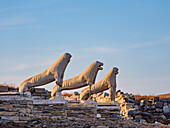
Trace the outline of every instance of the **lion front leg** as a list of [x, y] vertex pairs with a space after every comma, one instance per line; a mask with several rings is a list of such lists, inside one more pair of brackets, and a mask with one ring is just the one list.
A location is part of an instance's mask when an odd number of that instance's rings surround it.
[[116, 83], [115, 80], [113, 85], [109, 85], [109, 94], [110, 92], [109, 96], [111, 100], [111, 101], [115, 101], [116, 89]]
[[61, 92], [61, 87], [59, 85], [55, 85], [53, 88], [52, 92], [51, 93], [51, 98], [49, 99], [53, 99], [54, 97], [55, 95], [56, 97], [56, 92]]
[[89, 96], [88, 100], [91, 100], [91, 96], [92, 92], [91, 94], [92, 90], [91, 92], [91, 86], [94, 84], [90, 82], [86, 83], [89, 85]]
[[55, 74], [54, 72], [54, 77], [56, 85], [59, 85], [61, 88], [62, 86], [63, 81], [61, 77], [59, 77], [57, 71]]
[[91, 85], [89, 85], [89, 96], [88, 100], [91, 100]]
[[19, 90], [20, 94], [22, 94], [23, 96], [24, 92], [25, 92], [29, 91], [31, 87], [30, 83], [26, 82], [25, 82], [20, 85]]
[[114, 101], [114, 97], [113, 93], [114, 93], [113, 85], [109, 83], [108, 85], [109, 91], [109, 97], [111, 101]]
[[87, 83], [89, 86], [89, 96], [88, 100], [91, 100], [91, 96], [92, 92], [91, 94], [92, 90], [91, 92], [91, 86], [94, 84], [90, 82], [87, 82]]
[[112, 85], [109, 89], [109, 97], [112, 102], [114, 98], [113, 97], [113, 89]]

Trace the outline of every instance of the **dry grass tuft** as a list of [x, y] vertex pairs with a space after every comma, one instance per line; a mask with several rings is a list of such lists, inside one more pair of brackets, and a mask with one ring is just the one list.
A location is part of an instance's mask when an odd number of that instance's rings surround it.
[[148, 95], [132, 95], [134, 96], [136, 101], [137, 101], [137, 103], [141, 100], [153, 100], [155, 96], [156, 97], [159, 97], [161, 99], [166, 98], [170, 98], [170, 93], [166, 94], [156, 95], [152, 95], [146, 96]]
[[61, 95], [64, 97], [65, 96], [71, 97], [73, 95], [69, 93], [65, 93]]

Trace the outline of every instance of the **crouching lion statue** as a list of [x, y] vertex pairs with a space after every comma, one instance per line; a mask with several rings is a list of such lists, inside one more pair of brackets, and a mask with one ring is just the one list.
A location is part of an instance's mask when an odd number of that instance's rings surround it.
[[[113, 101], [115, 100], [116, 86], [116, 76], [118, 73], [118, 68], [114, 67], [115, 68], [112, 68], [109, 72], [103, 79], [96, 83], [91, 86], [91, 94], [93, 94], [105, 91], [105, 90], [109, 89], [110, 95], [108, 96], [112, 99], [110, 100]], [[86, 100], [91, 96], [90, 93], [90, 88], [88, 87], [84, 89], [83, 89], [80, 94], [80, 100]]]
[[26, 80], [20, 85], [19, 90], [20, 94], [24, 94], [22, 93], [28, 91], [33, 87], [35, 87], [44, 85], [49, 83], [55, 81], [57, 85], [61, 86], [62, 84], [65, 70], [69, 62], [71, 57], [73, 57], [68, 53], [64, 53], [54, 64], [47, 69], [41, 73]]
[[68, 90], [77, 89], [85, 86], [90, 85], [90, 86], [95, 83], [96, 75], [97, 77], [98, 70], [102, 70], [104, 68], [100, 67], [103, 66], [103, 63], [99, 62], [100, 61], [96, 61], [92, 63], [84, 72], [77, 76], [70, 79], [68, 79], [64, 81], [63, 82], [62, 87], [61, 87], [57, 85], [55, 85], [51, 93], [51, 99], [53, 99], [56, 94], [56, 92], [60, 92], [64, 90]]

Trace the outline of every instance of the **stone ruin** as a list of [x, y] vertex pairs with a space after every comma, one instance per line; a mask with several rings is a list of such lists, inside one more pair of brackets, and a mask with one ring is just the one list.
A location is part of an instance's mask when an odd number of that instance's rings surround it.
[[19, 92], [8, 92], [0, 93], [0, 124], [3, 123], [9, 123], [14, 122], [12, 123], [26, 124], [30, 122], [31, 121], [33, 122], [39, 119], [61, 120], [66, 123], [62, 125], [68, 125], [66, 124], [68, 120], [75, 120], [79, 122], [85, 121], [89, 121], [112, 120], [112, 121], [117, 120], [120, 118], [120, 113], [119, 115], [120, 107], [115, 103], [102, 103], [90, 102], [86, 101], [82, 102], [78, 100], [63, 101], [53, 100], [49, 100], [50, 94], [50, 92], [49, 92], [43, 88], [35, 88], [21, 96]]
[[[158, 101], [151, 104], [153, 105], [147, 103], [139, 105], [136, 102], [132, 94], [124, 93], [120, 91], [117, 91], [116, 98], [117, 104], [116, 102], [112, 103], [108, 103], [107, 98], [109, 101], [109, 93], [103, 92], [97, 94], [93, 94], [91, 98], [96, 102], [88, 101], [82, 101], [78, 100], [80, 96], [78, 92], [76, 92], [70, 97], [65, 96], [64, 98], [69, 100], [62, 101], [54, 100], [49, 100], [51, 92], [42, 88], [32, 88], [30, 91], [21, 96], [19, 92], [0, 92], [0, 126], [3, 124], [9, 124], [13, 125], [20, 124], [24, 125], [25, 123], [31, 127], [37, 126], [41, 127], [46, 126], [57, 127], [55, 126], [62, 127], [74, 127], [72, 126], [79, 127], [93, 126], [95, 127], [100, 126], [115, 125], [116, 127], [115, 121], [130, 121], [134, 121], [129, 124], [129, 122], [123, 126], [132, 126], [133, 122], [145, 123], [141, 125], [146, 125], [146, 127], [151, 127], [144, 122], [150, 122], [148, 114], [153, 115], [154, 119], [158, 119], [160, 120], [155, 120], [155, 122], [160, 122], [165, 124], [169, 124], [161, 118], [161, 119], [158, 118], [157, 114], [161, 115], [165, 114], [161, 111], [157, 112], [157, 108], [162, 109], [163, 111], [163, 107], [158, 105]], [[160, 99], [159, 102], [169, 103], [169, 99]], [[41, 125], [43, 120], [43, 126]], [[119, 125], [118, 125], [120, 127], [124, 127]]]
[[[98, 71], [104, 69], [101, 67], [103, 63], [96, 61], [89, 66], [83, 73], [78, 76], [63, 82], [64, 72], [72, 56], [68, 53], [65, 53], [51, 66], [49, 68], [37, 75], [29, 78], [22, 83], [19, 88], [19, 92], [11, 92], [5, 87], [1, 87], [2, 92], [0, 94], [0, 123], [8, 122], [7, 123], [11, 122], [18, 123], [27, 123], [31, 120], [35, 120], [44, 118], [49, 119], [72, 120], [78, 120], [82, 121], [93, 120], [118, 120], [120, 117], [120, 107], [118, 103], [112, 100], [108, 103], [98, 103], [91, 100], [79, 101], [81, 100], [66, 100], [61, 96], [61, 91], [65, 89], [67, 90], [74, 89], [86, 86], [92, 86], [95, 82]], [[55, 81], [57, 88], [63, 89], [58, 91], [55, 87], [52, 91], [52, 94], [48, 91], [43, 88], [34, 88], [36, 87], [44, 85], [49, 83]], [[114, 89], [111, 90], [111, 95], [114, 95]], [[110, 88], [112, 88], [112, 84], [108, 83]], [[108, 81], [110, 82], [114, 82], [115, 78], [114, 81]]]
[[18, 88], [14, 86], [7, 86], [6, 84], [2, 85], [0, 83], [0, 92], [9, 92], [7, 91], [14, 92], [18, 92]]
[[152, 100], [141, 100], [140, 105], [140, 110], [144, 113], [149, 113], [151, 114], [150, 117], [152, 116], [152, 118], [151, 119], [147, 119], [149, 118], [145, 115], [146, 120], [151, 120], [151, 122], [160, 122], [164, 124], [170, 124], [170, 98], [159, 99], [159, 97], [154, 97], [154, 99]]
[[[120, 117], [123, 119], [128, 120], [132, 120], [136, 122], [142, 122], [153, 123], [157, 122], [165, 124], [170, 124], [170, 98], [159, 99], [159, 97], [154, 97], [154, 99], [152, 100], [141, 100], [140, 103], [137, 103], [134, 96], [131, 94], [125, 93], [120, 90], [119, 89], [116, 93], [116, 96], [115, 101], [117, 101], [120, 105]], [[109, 94], [105, 92], [100, 92], [102, 93], [93, 94], [92, 97], [93, 100], [99, 103], [102, 102], [108, 102], [109, 100]]]
[[[149, 101], [142, 106], [137, 105], [135, 99], [132, 94], [124, 93], [120, 91], [116, 91], [116, 76], [118, 73], [118, 68], [112, 68], [106, 77], [99, 82], [95, 83], [95, 81], [98, 71], [102, 69], [101, 67], [103, 63], [96, 61], [91, 65], [80, 75], [64, 81], [63, 82], [64, 72], [70, 60], [71, 56], [69, 53], [64, 53], [53, 65], [43, 72], [26, 80], [20, 85], [19, 90], [12, 91], [8, 88], [0, 86], [0, 125], [6, 126], [2, 124], [29, 124], [30, 128], [35, 126], [35, 123], [37, 127], [49, 127], [47, 126], [56, 127], [86, 127], [86, 125], [95, 127], [100, 126], [117, 126], [113, 122], [121, 119], [130, 120], [141, 122], [144, 119], [148, 122], [155, 122], [160, 120], [152, 120], [152, 114], [164, 115], [166, 119], [160, 118], [164, 120], [169, 118], [168, 111], [166, 116], [162, 109], [168, 110], [162, 106], [165, 102], [160, 100], [149, 105], [150, 101]], [[86, 99], [81, 99], [80, 95], [77, 91], [70, 97], [62, 97], [61, 92], [63, 90], [70, 90], [80, 88], [85, 86], [89, 86], [84, 93], [82, 94], [86, 96]], [[47, 90], [43, 88], [34, 88], [55, 81], [56, 85], [52, 91], [52, 93]], [[138, 126], [132, 122], [125, 126], [133, 126]], [[39, 126], [37, 123], [38, 120], [43, 120]], [[102, 91], [109, 90], [110, 94], [109, 94]], [[117, 127], [122, 126], [118, 124]], [[41, 125], [46, 122], [43, 126]], [[166, 103], [170, 103], [166, 101]], [[146, 116], [147, 119], [144, 118]]]
[[[115, 101], [119, 103], [120, 107], [120, 118], [124, 119], [125, 120], [132, 120], [136, 122], [142, 122], [153, 123], [157, 123], [170, 124], [170, 107], [167, 106], [170, 105], [170, 98], [160, 99], [158, 98], [160, 97], [154, 97], [154, 99], [152, 100], [141, 100], [140, 103], [137, 103], [134, 96], [131, 94], [125, 93], [120, 90], [119, 90], [116, 92], [116, 96]], [[93, 94], [91, 97], [92, 100], [98, 103], [108, 103], [110, 100], [109, 94], [106, 92], [101, 92], [99, 93]], [[80, 95], [77, 91], [70, 96], [71, 97], [65, 96], [65, 99], [72, 100], [70, 99], [78, 100], [80, 99]], [[169, 109], [166, 109], [167, 108]]]

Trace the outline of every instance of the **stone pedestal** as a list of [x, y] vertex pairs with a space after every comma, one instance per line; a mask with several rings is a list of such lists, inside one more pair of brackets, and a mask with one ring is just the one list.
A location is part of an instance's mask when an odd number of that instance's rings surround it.
[[56, 96], [52, 98], [50, 98], [50, 101], [56, 102], [60, 102], [67, 103], [67, 102], [64, 98], [63, 96], [62, 98], [62, 93], [60, 92], [56, 92]]

